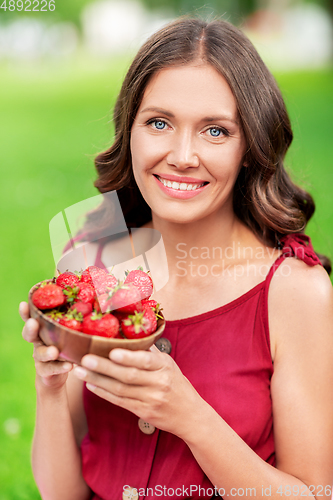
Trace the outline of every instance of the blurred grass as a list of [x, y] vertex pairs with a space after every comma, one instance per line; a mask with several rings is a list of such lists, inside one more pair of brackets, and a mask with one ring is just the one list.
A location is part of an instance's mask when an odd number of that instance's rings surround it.
[[[45, 67], [1, 66], [0, 88], [1, 120], [0, 124], [1, 160], [0, 204], [1, 210], [1, 251], [2, 314], [0, 318], [1, 349], [0, 354], [0, 380], [1, 396], [0, 419], [0, 500], [36, 500], [40, 498], [32, 477], [30, 466], [30, 450], [35, 414], [34, 369], [31, 357], [32, 348], [21, 339], [22, 322], [17, 312], [19, 302], [26, 299], [29, 288], [35, 283], [53, 275], [54, 264], [49, 241], [48, 224], [52, 217], [64, 208], [98, 193], [92, 185], [95, 176], [93, 156], [107, 147], [112, 141], [111, 110], [127, 65], [127, 60], [118, 60], [102, 65], [90, 62]], [[317, 251], [333, 256], [333, 238], [332, 229], [333, 207], [332, 187], [333, 175], [332, 161], [333, 155], [332, 127], [333, 109], [333, 70], [276, 75], [286, 100], [296, 137], [286, 162], [292, 169], [292, 177], [312, 193], [317, 205], [316, 213], [306, 232], [311, 236]]]

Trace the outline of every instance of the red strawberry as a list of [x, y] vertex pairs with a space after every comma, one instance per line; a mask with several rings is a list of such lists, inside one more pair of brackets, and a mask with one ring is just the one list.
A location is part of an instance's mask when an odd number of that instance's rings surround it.
[[104, 315], [93, 313], [84, 318], [82, 325], [82, 332], [92, 335], [97, 335], [110, 338], [114, 338], [117, 336], [119, 329], [119, 322], [117, 318], [111, 314], [106, 314]]
[[68, 328], [78, 331], [82, 331], [82, 321], [83, 317], [82, 314], [78, 313], [70, 312], [65, 315], [59, 320], [59, 324], [60, 324]]
[[63, 289], [63, 292], [66, 297], [67, 303], [72, 304], [76, 299], [80, 289], [79, 290], [79, 286], [69, 287], [71, 286], [65, 286], [67, 287]]
[[107, 271], [104, 270], [96, 266], [89, 266], [82, 272], [81, 277], [81, 282], [84, 282], [89, 284], [94, 287], [94, 281], [100, 277], [107, 275]]
[[74, 273], [67, 271], [58, 276], [56, 279], [56, 284], [62, 288], [64, 288], [67, 286], [73, 287], [77, 286], [80, 280], [79, 279]]
[[79, 282], [78, 286], [72, 287], [67, 286], [63, 291], [67, 298], [67, 303], [74, 303], [80, 301], [85, 303], [89, 303], [93, 304], [95, 297], [96, 297], [95, 290], [92, 286], [84, 282]]
[[51, 309], [55, 308], [64, 304], [66, 300], [66, 298], [63, 292], [62, 288], [57, 285], [52, 283], [53, 284], [48, 284], [40, 286], [32, 295], [32, 301], [34, 305], [38, 308], [43, 310], [46, 309]]
[[122, 319], [126, 319], [128, 317], [128, 313], [118, 312], [117, 310], [113, 310], [115, 311], [112, 311], [112, 313], [119, 321], [119, 323]]
[[102, 294], [111, 290], [115, 288], [117, 284], [118, 280], [117, 279], [114, 275], [108, 274], [104, 276], [98, 276], [98, 278], [94, 279], [93, 282], [95, 288], [98, 295]]
[[84, 317], [91, 313], [93, 309], [93, 307], [91, 303], [86, 303], [78, 301], [77, 301], [70, 307], [70, 311], [76, 312], [77, 313], [81, 313], [83, 317]]
[[124, 339], [125, 338], [122, 334], [121, 336], [121, 333], [119, 329], [118, 332], [116, 336], [114, 338], [120, 339]]
[[121, 327], [122, 331], [126, 338], [130, 339], [141, 338], [148, 336], [155, 332], [157, 327], [157, 322], [154, 311], [148, 308], [143, 310], [142, 312], [137, 312], [133, 315], [129, 315], [128, 318], [121, 320]]
[[120, 283], [114, 290], [111, 296], [110, 303], [110, 309], [119, 311], [117, 312], [122, 312], [131, 314], [137, 311], [142, 311], [142, 304], [140, 299], [141, 295], [139, 291], [136, 286], [131, 283], [124, 284]]
[[156, 316], [156, 318], [160, 318], [163, 319], [163, 318], [160, 313], [162, 310], [159, 303], [158, 303], [153, 299], [149, 299], [151, 300], [143, 299], [142, 302], [143, 309], [149, 309], [149, 308], [153, 310]]
[[146, 308], [148, 307], [153, 308], [157, 308], [155, 307], [159, 304], [153, 299], [143, 299], [142, 302], [143, 307]]
[[124, 283], [133, 283], [139, 290], [141, 295], [141, 299], [149, 298], [153, 292], [153, 282], [149, 274], [143, 271], [142, 266], [136, 270], [131, 271], [126, 273], [126, 278]]
[[93, 303], [96, 296], [95, 289], [87, 283], [83, 282], [78, 284], [79, 291], [77, 295], [76, 300], [79, 301], [86, 303]]
[[99, 300], [98, 298], [95, 298], [93, 304], [93, 311], [98, 312], [96, 313], [100, 313], [101, 311], [100, 307]]
[[96, 297], [94, 304], [94, 309], [98, 312], [106, 313], [109, 309], [110, 311], [110, 298], [109, 294], [105, 293], [104, 293]]
[[59, 311], [58, 309], [54, 309], [44, 314], [46, 315], [46, 316], [53, 320], [57, 322], [63, 317], [63, 312]]

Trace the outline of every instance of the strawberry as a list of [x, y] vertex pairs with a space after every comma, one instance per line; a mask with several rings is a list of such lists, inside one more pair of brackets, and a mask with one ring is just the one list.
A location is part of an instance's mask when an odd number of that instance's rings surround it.
[[46, 309], [53, 309], [64, 304], [66, 300], [66, 298], [63, 292], [62, 288], [57, 285], [52, 283], [53, 284], [46, 284], [41, 286], [33, 293], [32, 297], [32, 301], [34, 305], [38, 308], [43, 310]]
[[93, 311], [97, 312], [95, 313], [100, 313], [101, 311], [99, 301], [99, 297], [97, 297], [94, 299], [93, 306]]
[[90, 303], [92, 304], [94, 300], [96, 295], [95, 290], [92, 286], [87, 283], [83, 282], [79, 282], [78, 286], [73, 287], [67, 286], [63, 291], [67, 298], [67, 303], [73, 303], [79, 301], [86, 303]]
[[99, 295], [112, 290], [116, 287], [118, 281], [116, 277], [114, 275], [110, 274], [106, 274], [105, 276], [99, 276], [95, 279], [93, 280], [94, 286], [98, 295]]
[[164, 319], [163, 318], [163, 317], [160, 313], [162, 310], [159, 303], [158, 303], [153, 299], [147, 300], [149, 299], [143, 299], [142, 302], [143, 309], [145, 309], [149, 308], [153, 310], [155, 314], [156, 318]]
[[141, 338], [148, 336], [155, 332], [157, 327], [157, 322], [154, 311], [148, 307], [141, 312], [135, 312], [134, 315], [129, 315], [128, 318], [121, 320], [121, 327], [122, 331], [126, 338], [130, 339]]
[[120, 323], [122, 319], [126, 319], [128, 317], [128, 313], [120, 312], [117, 311], [119, 310], [115, 310], [111, 312], [113, 313], [112, 314], [119, 320]]
[[54, 309], [50, 311], [46, 313], [45, 312], [45, 317], [46, 316], [53, 320], [57, 322], [63, 317], [63, 312], [62, 312], [57, 309]]
[[79, 291], [79, 286], [69, 287], [71, 286], [65, 286], [67, 287], [63, 289], [63, 292], [66, 297], [67, 303], [71, 304], [72, 302], [73, 304], [76, 299]]
[[114, 338], [120, 339], [124, 339], [125, 337], [121, 334], [121, 330], [119, 329], [117, 334]]
[[83, 317], [81, 313], [75, 313], [74, 311], [70, 311], [60, 319], [59, 320], [59, 324], [60, 324], [68, 328], [78, 331], [82, 331], [82, 323]]
[[137, 311], [142, 311], [142, 304], [140, 299], [141, 295], [139, 291], [136, 286], [131, 283], [123, 284], [121, 281], [114, 290], [111, 296], [110, 303], [110, 309], [119, 311], [117, 312], [122, 312], [131, 314]]
[[56, 279], [56, 284], [62, 288], [65, 288], [66, 286], [75, 287], [79, 282], [80, 281], [76, 274], [75, 274], [71, 272], [67, 271], [65, 272], [60, 274]]
[[94, 304], [94, 308], [97, 312], [101, 312], [104, 313], [109, 311], [110, 309], [110, 298], [109, 294], [105, 293], [104, 293], [96, 297]]
[[131, 272], [126, 271], [125, 274], [126, 274], [125, 283], [132, 283], [140, 290], [141, 299], [149, 298], [153, 292], [153, 282], [151, 278], [148, 273], [144, 272], [141, 266], [137, 270], [129, 271]]
[[79, 286], [79, 292], [78, 292], [76, 300], [79, 301], [86, 303], [93, 303], [96, 296], [95, 289], [87, 283], [83, 282], [84, 283], [79, 283], [78, 288]]
[[100, 277], [104, 277], [107, 275], [107, 271], [104, 270], [95, 266], [89, 266], [82, 272], [81, 277], [81, 282], [87, 283], [91, 285], [92, 286], [94, 286], [94, 281], [100, 278]]
[[93, 307], [91, 303], [85, 303], [81, 301], [77, 301], [70, 307], [69, 311], [72, 311], [77, 313], [81, 313], [83, 317], [84, 317], [91, 313], [93, 309]]
[[143, 307], [146, 308], [148, 307], [153, 308], [157, 308], [155, 307], [159, 304], [153, 299], [143, 299], [142, 302]]
[[92, 335], [97, 335], [110, 338], [114, 338], [118, 335], [119, 327], [119, 322], [117, 318], [111, 314], [105, 314], [105, 315], [93, 313], [84, 318], [82, 325], [82, 332]]

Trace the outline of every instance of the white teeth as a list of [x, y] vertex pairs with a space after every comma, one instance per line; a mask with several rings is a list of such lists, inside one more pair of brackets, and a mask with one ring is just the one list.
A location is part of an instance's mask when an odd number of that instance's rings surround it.
[[192, 184], [173, 182], [169, 181], [157, 176], [158, 179], [167, 187], [177, 190], [195, 190], [203, 186], [204, 184], [205, 183], [199, 184]]

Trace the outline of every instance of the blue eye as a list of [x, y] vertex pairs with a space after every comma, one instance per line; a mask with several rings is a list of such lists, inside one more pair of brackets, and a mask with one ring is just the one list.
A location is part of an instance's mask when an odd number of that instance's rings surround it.
[[209, 129], [210, 133], [211, 136], [214, 137], [218, 137], [222, 134], [222, 130], [218, 128], [214, 127]]
[[154, 124], [155, 128], [159, 130], [163, 130], [165, 128], [166, 124], [164, 121], [160, 120], [154, 120], [152, 123]]

